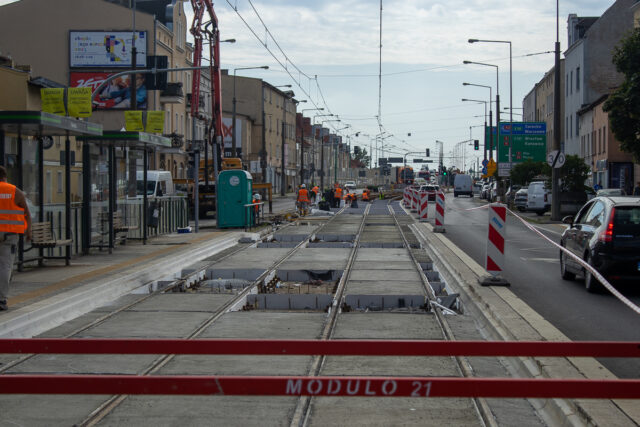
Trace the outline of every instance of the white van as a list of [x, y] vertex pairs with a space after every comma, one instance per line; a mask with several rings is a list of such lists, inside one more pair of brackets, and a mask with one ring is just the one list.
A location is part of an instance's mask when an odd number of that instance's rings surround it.
[[454, 197], [458, 197], [458, 195], [466, 195], [470, 197], [473, 197], [472, 179], [470, 175], [462, 174], [456, 174], [454, 180]]
[[541, 181], [534, 181], [529, 184], [527, 193], [528, 195], [526, 207], [526, 210], [534, 212], [540, 216], [542, 215], [551, 208], [551, 191], [545, 187], [545, 182]]
[[[147, 187], [146, 189], [147, 197], [152, 197], [171, 196], [175, 195], [175, 189], [172, 177], [170, 171], [154, 170], [147, 170]], [[143, 171], [136, 171], [137, 188], [136, 193], [138, 197], [143, 197], [144, 191]]]

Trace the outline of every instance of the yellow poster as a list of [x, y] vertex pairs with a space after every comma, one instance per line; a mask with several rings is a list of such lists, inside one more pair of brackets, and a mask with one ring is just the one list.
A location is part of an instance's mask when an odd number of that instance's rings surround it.
[[42, 88], [41, 91], [41, 97], [42, 111], [44, 112], [63, 116], [66, 115], [66, 111], [64, 103], [64, 88]]
[[68, 106], [69, 116], [76, 117], [90, 117], [92, 113], [92, 106], [91, 99], [92, 91], [90, 87], [72, 87], [68, 89]]
[[143, 115], [143, 111], [139, 111], [125, 111], [125, 127], [126, 131], [135, 132], [140, 132], [144, 131], [143, 121], [142, 117]]
[[164, 111], [147, 111], [146, 131], [150, 133], [158, 133], [162, 134], [164, 130]]

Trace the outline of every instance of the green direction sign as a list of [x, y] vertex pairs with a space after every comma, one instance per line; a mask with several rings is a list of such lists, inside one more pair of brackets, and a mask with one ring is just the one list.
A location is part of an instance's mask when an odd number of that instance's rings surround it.
[[546, 161], [546, 123], [542, 122], [500, 122], [500, 133], [498, 137], [498, 163], [509, 162], [509, 139], [512, 139], [511, 162], [518, 163], [526, 160], [539, 161]]
[[491, 128], [491, 130], [493, 134], [493, 150], [497, 149], [496, 148], [497, 142], [497, 134], [496, 127], [494, 126], [488, 127], [490, 126], [485, 126], [485, 150], [488, 152], [490, 149], [491, 141], [491, 137], [489, 132]]

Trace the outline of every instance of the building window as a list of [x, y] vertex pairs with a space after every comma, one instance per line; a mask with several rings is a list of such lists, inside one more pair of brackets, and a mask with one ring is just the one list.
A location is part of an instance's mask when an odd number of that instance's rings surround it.
[[565, 138], [568, 139], [569, 135], [568, 130], [569, 132], [569, 124], [568, 117], [565, 117]]
[[573, 115], [570, 115], [569, 120], [569, 135], [568, 139], [572, 137], [570, 136], [573, 136]]
[[605, 126], [601, 129], [603, 129], [603, 152], [606, 153], [607, 149], [607, 139], [606, 126]]
[[566, 83], [565, 92], [566, 90], [566, 95], [568, 98], [569, 92], [569, 76], [567, 73], [565, 81]]
[[569, 82], [570, 92], [572, 95], [573, 91], [573, 71], [570, 71], [570, 78]]
[[579, 136], [579, 118], [577, 114], [576, 117], [576, 127], [575, 132], [576, 130], [575, 135], [578, 136]]
[[57, 192], [59, 193], [63, 193], [63, 184], [62, 171], [58, 171], [57, 174]]
[[598, 154], [601, 154], [602, 152], [602, 129], [598, 129]]
[[580, 91], [580, 67], [577, 67], [576, 72], [576, 91]]

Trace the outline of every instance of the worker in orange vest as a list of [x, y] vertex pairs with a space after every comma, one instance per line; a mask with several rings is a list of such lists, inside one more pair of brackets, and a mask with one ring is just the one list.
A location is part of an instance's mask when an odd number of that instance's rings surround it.
[[257, 221], [259, 217], [260, 207], [260, 205], [256, 204], [261, 202], [261, 196], [259, 193], [255, 193], [253, 197], [252, 203], [254, 203], [254, 213], [253, 211], [254, 219], [254, 224], [257, 224]]
[[15, 186], [7, 182], [7, 173], [5, 168], [0, 165], [0, 311], [8, 310], [7, 300], [9, 291], [9, 285], [11, 278], [15, 256], [19, 239], [19, 235], [26, 235], [26, 240], [31, 240], [31, 216], [24, 193]]
[[339, 207], [340, 200], [342, 200], [343, 191], [341, 187], [339, 185], [335, 187], [334, 194], [334, 198], [336, 205], [333, 207]]
[[367, 189], [365, 189], [362, 194], [362, 200], [368, 202], [369, 200], [369, 190]]
[[308, 191], [305, 184], [302, 184], [298, 192], [297, 199], [297, 203], [299, 207], [302, 214], [304, 215], [307, 213], [309, 202], [309, 196]]
[[319, 200], [319, 188], [316, 184], [312, 189], [311, 191], [312, 191], [315, 204], [318, 204]]

